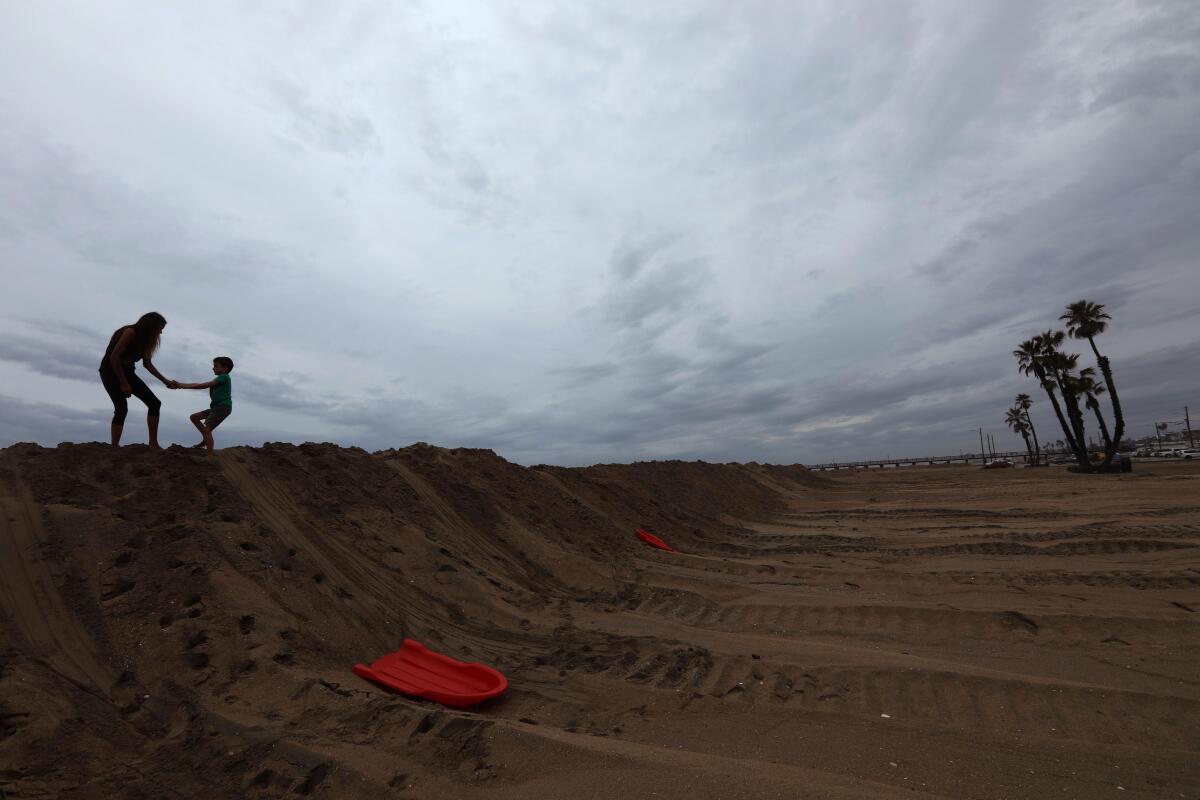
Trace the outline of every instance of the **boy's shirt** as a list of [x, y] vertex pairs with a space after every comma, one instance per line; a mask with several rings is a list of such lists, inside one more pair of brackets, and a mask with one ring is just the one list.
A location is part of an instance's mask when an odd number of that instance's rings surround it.
[[230, 375], [226, 373], [214, 376], [215, 385], [210, 388], [210, 407], [225, 406], [231, 406], [232, 402], [231, 398], [232, 392]]

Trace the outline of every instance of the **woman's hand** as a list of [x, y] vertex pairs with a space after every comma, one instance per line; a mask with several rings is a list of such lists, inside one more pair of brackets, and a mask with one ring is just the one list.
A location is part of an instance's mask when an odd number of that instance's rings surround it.
[[174, 390], [180, 388], [180, 385], [178, 381], [171, 379], [165, 381], [165, 385], [170, 389]]
[[124, 382], [120, 384], [120, 389], [123, 395], [127, 398], [132, 396], [132, 390], [131, 386], [127, 383]]

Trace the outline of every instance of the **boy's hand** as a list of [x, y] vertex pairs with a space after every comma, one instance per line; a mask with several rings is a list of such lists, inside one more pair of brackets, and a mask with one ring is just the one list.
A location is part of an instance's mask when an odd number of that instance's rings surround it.
[[174, 390], [179, 388], [179, 382], [173, 379], [166, 381], [167, 388]]

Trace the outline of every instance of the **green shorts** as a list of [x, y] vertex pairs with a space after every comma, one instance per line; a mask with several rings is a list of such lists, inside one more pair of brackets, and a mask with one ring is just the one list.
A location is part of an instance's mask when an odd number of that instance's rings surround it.
[[206, 412], [203, 418], [205, 426], [210, 431], [214, 429], [232, 413], [232, 407], [228, 405], [219, 405], [211, 408]]

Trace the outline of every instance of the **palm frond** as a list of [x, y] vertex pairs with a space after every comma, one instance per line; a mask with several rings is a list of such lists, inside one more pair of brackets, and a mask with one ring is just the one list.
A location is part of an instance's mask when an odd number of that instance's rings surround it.
[[1065, 313], [1059, 317], [1067, 324], [1067, 332], [1073, 338], [1090, 339], [1104, 332], [1107, 325], [1106, 320], [1110, 320], [1111, 316], [1106, 313], [1104, 305], [1085, 300], [1080, 300], [1067, 305]]

